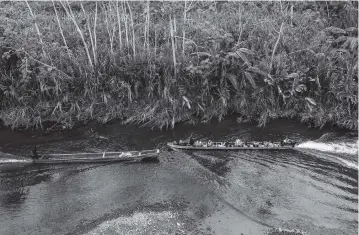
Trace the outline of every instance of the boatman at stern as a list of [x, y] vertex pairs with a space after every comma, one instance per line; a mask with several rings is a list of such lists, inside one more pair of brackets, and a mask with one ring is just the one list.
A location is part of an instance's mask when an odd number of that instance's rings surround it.
[[37, 147], [35, 146], [33, 150], [31, 152], [30, 157], [33, 159], [39, 159], [40, 156], [38, 155], [37, 151]]

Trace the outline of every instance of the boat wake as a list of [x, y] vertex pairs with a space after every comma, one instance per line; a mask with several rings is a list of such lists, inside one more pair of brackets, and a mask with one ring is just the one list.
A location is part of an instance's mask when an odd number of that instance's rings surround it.
[[358, 164], [347, 160], [343, 159], [339, 157], [337, 157], [338, 160], [342, 162], [348, 166], [352, 168], [358, 169]]
[[1, 159], [0, 157], [0, 164], [9, 163], [30, 163], [31, 161], [32, 160], [24, 159]]
[[85, 234], [87, 235], [106, 234], [158, 234], [160, 230], [162, 232], [171, 233], [172, 228], [175, 228], [177, 234], [186, 234], [184, 225], [178, 217], [178, 214], [171, 211], [165, 211], [161, 212], [137, 212], [132, 215], [128, 216], [121, 216], [112, 220], [105, 221]]
[[298, 145], [297, 147], [300, 148], [316, 150], [324, 152], [335, 153], [342, 153], [352, 155], [357, 155], [358, 153], [358, 142], [354, 143], [342, 142], [336, 142], [338, 143], [331, 142], [325, 143], [321, 142], [309, 141]]
[[[358, 141], [354, 142], [349, 142], [345, 141], [341, 142], [325, 142], [307, 141], [296, 146], [298, 149], [306, 152], [310, 151], [311, 152], [316, 151], [314, 152], [320, 151], [324, 157], [328, 157], [340, 162], [348, 167], [358, 169], [357, 154], [358, 156]], [[319, 154], [314, 154], [317, 155]]]
[[0, 164], [15, 163], [30, 163], [33, 161], [29, 158], [27, 158], [19, 156], [14, 155], [7, 153], [0, 152]]

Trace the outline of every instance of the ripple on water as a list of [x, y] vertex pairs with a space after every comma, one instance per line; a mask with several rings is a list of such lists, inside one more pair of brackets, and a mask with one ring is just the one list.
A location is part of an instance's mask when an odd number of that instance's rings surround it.
[[88, 235], [109, 234], [126, 234], [130, 235], [132, 234], [136, 235], [147, 234], [186, 234], [186, 229], [184, 224], [180, 222], [177, 214], [171, 211], [163, 211], [161, 212], [138, 212], [133, 214], [129, 216], [122, 216], [112, 220], [104, 222], [86, 234]]

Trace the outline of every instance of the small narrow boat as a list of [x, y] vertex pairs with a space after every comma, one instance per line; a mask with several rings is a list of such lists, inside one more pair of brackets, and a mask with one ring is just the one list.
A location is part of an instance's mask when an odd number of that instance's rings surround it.
[[289, 144], [284, 144], [279, 142], [271, 143], [250, 142], [245, 144], [238, 145], [234, 142], [213, 142], [209, 145], [206, 143], [198, 145], [192, 145], [185, 143], [179, 144], [175, 142], [166, 143], [168, 147], [174, 150], [212, 150], [212, 151], [217, 150], [282, 150], [291, 149], [295, 148], [295, 143], [293, 142]]
[[55, 164], [78, 163], [106, 163], [126, 161], [139, 161], [150, 158], [156, 158], [159, 152], [159, 148], [154, 150], [133, 151], [119, 152], [113, 152], [91, 153], [85, 153], [63, 154], [44, 154], [37, 158], [33, 159], [34, 164]]

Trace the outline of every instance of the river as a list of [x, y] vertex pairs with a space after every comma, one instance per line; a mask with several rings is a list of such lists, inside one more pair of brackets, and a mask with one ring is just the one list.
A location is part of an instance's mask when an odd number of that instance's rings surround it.
[[[319, 235], [340, 234], [358, 234], [358, 137], [354, 133], [333, 129], [311, 129], [304, 125], [287, 120], [274, 121], [264, 128], [259, 128], [252, 124], [237, 124], [234, 118], [228, 118], [223, 121], [196, 125], [180, 124], [173, 130], [160, 131], [114, 123], [101, 126], [93, 124], [60, 133], [45, 134], [40, 132], [12, 132], [6, 129], [0, 130], [0, 151], [25, 157], [36, 144], [39, 151], [59, 153], [160, 148], [159, 162], [145, 163], [69, 165], [56, 165], [38, 166], [21, 163], [22, 159], [0, 153], [0, 234], [145, 234], [265, 234], [270, 228], [297, 229], [307, 233]], [[196, 139], [233, 140], [238, 137], [244, 140], [269, 140], [276, 141], [286, 137], [294, 139], [301, 143], [296, 150], [274, 151], [208, 152], [183, 152], [167, 151], [166, 142], [187, 138], [192, 132]]]

